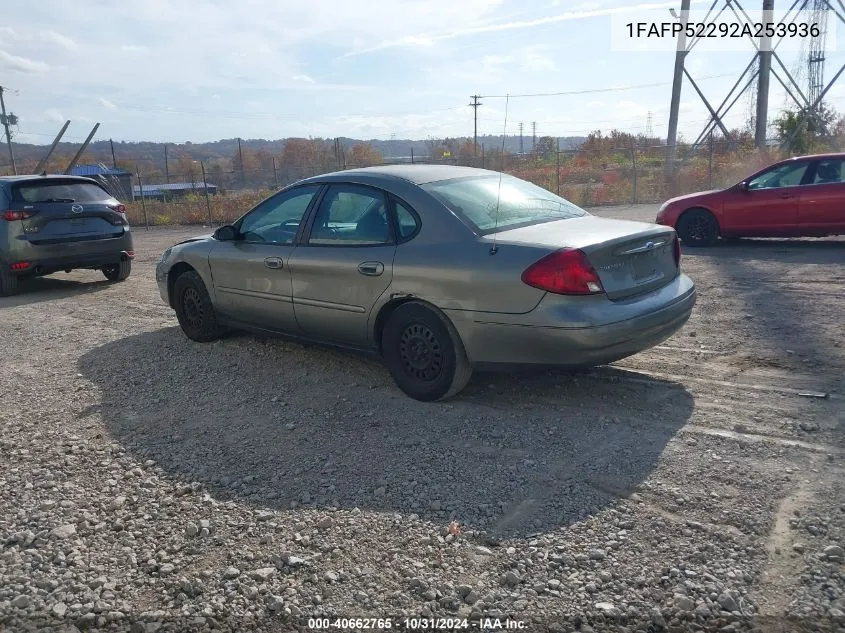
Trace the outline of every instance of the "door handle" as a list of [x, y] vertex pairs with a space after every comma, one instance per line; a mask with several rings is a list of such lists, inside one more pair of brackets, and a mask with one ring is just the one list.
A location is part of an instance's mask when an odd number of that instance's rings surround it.
[[782, 199], [789, 199], [795, 197], [793, 194], [785, 193], [778, 196]]
[[358, 265], [358, 269], [359, 273], [369, 276], [377, 276], [381, 275], [384, 271], [384, 266], [382, 262], [364, 262]]
[[277, 257], [269, 257], [264, 259], [264, 263], [265, 267], [272, 269], [280, 269], [283, 267], [283, 263], [281, 259]]

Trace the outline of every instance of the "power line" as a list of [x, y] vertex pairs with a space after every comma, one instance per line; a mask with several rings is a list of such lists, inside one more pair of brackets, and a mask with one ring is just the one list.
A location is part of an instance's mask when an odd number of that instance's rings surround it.
[[[562, 96], [588, 94], [611, 92], [623, 91], [671, 85], [673, 82], [655, 82], [653, 83], [632, 85], [608, 88], [593, 89], [546, 93], [541, 93], [511, 94], [510, 97], [537, 97]], [[699, 80], [720, 78], [734, 76], [731, 74], [717, 74], [703, 77]], [[508, 95], [482, 95], [481, 98], [504, 98]]]

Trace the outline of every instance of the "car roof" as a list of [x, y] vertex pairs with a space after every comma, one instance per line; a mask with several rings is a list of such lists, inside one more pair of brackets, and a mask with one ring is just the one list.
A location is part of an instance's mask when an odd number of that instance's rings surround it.
[[838, 152], [840, 153], [822, 153], [818, 154], [802, 155], [791, 157], [784, 159], [780, 162], [785, 162], [795, 160], [813, 160], [836, 159], [845, 159], [845, 153]]
[[353, 179], [362, 179], [374, 182], [383, 179], [402, 180], [417, 185], [450, 179], [476, 176], [497, 176], [499, 172], [484, 169], [452, 165], [410, 164], [399, 164], [360, 168], [355, 168], [328, 173], [304, 179], [296, 184], [324, 181], [339, 181]]

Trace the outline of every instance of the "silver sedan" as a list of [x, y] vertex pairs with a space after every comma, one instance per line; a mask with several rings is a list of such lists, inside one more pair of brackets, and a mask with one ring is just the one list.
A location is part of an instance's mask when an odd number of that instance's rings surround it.
[[415, 400], [430, 401], [451, 397], [465, 387], [474, 368], [581, 367], [613, 362], [664, 342], [687, 322], [697, 298], [694, 283], [681, 271], [679, 242], [673, 229], [661, 225], [597, 218], [572, 203], [524, 180], [487, 170], [439, 165], [399, 165], [341, 171], [302, 180], [270, 196], [230, 225], [218, 228], [212, 235], [185, 241], [163, 252], [155, 273], [163, 300], [174, 309], [183, 332], [194, 341], [211, 342], [231, 328], [273, 333], [375, 352], [381, 356], [400, 389]]

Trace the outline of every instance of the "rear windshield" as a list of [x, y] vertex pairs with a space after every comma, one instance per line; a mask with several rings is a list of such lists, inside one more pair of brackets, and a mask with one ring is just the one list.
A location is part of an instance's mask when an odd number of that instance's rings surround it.
[[107, 192], [95, 184], [77, 181], [59, 182], [45, 183], [23, 183], [16, 186], [13, 191], [13, 200], [31, 203], [66, 202], [101, 202], [112, 198]]
[[439, 200], [481, 234], [538, 223], [587, 216], [587, 212], [571, 202], [527, 181], [508, 175], [501, 175], [501, 187], [499, 175], [473, 177], [439, 181], [422, 185], [422, 188]]

